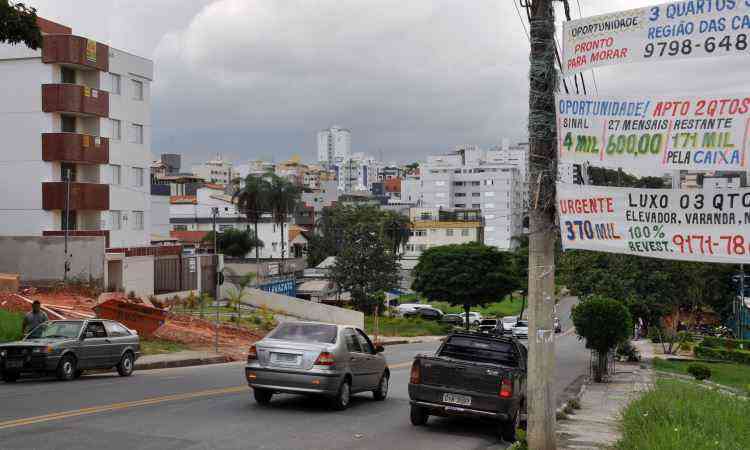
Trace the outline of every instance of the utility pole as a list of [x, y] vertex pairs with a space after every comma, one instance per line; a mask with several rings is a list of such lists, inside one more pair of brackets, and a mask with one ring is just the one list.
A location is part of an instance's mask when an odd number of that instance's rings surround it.
[[556, 404], [552, 381], [555, 373], [553, 316], [555, 304], [554, 284], [555, 272], [554, 250], [557, 231], [554, 223], [555, 207], [555, 185], [557, 173], [556, 146], [556, 126], [554, 98], [558, 83], [557, 70], [555, 66], [555, 32], [553, 0], [525, 0], [522, 4], [528, 8], [530, 24], [530, 48], [529, 135], [530, 213], [528, 291], [529, 333], [529, 352], [527, 398], [528, 418], [528, 447], [537, 450], [556, 450], [555, 416]]
[[218, 207], [212, 207], [213, 223], [213, 242], [215, 262], [215, 279], [216, 277], [214, 305], [216, 310], [215, 346], [215, 353], [218, 353], [219, 345], [220, 312], [219, 301], [220, 283], [219, 260], [217, 233], [216, 224], [218, 212], [219, 211]]
[[69, 249], [68, 245], [70, 222], [70, 199], [71, 177], [71, 169], [65, 169], [65, 183], [66, 187], [65, 210], [64, 243], [64, 252], [65, 256], [64, 261], [64, 278], [63, 276], [64, 283], [67, 283], [68, 273], [70, 269]]

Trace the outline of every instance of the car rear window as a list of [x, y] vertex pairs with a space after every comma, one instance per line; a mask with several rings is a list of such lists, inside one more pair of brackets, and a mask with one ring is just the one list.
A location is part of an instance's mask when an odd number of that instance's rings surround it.
[[272, 339], [293, 341], [298, 342], [308, 342], [327, 343], [332, 344], [336, 342], [337, 334], [337, 328], [335, 325], [317, 324], [294, 323], [285, 322], [279, 325], [268, 337]]
[[462, 336], [454, 336], [447, 341], [439, 355], [468, 361], [492, 363], [514, 367], [518, 367], [518, 357], [514, 347], [511, 343], [507, 342], [485, 339], [478, 339]]

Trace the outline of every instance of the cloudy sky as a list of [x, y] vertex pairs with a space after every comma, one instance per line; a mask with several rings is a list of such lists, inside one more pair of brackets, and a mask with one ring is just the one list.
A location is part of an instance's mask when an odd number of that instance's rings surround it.
[[[467, 143], [489, 146], [508, 138], [513, 141], [526, 140], [528, 42], [512, 0], [44, 0], [27, 0], [42, 16], [71, 26], [76, 33], [155, 60], [155, 82], [153, 88], [153, 153], [181, 152], [188, 162], [197, 162], [219, 152], [235, 162], [258, 158], [282, 160], [296, 153], [309, 160], [316, 158], [316, 131], [334, 124], [352, 129], [352, 151], [363, 151], [388, 160], [408, 162]], [[734, 57], [596, 69], [598, 92], [603, 95], [727, 89], [742, 85], [744, 70], [730, 70], [739, 64]], [[655, 4], [655, 0], [579, 0], [585, 16]], [[571, 0], [573, 18], [581, 17], [577, 2]], [[589, 86], [594, 84], [590, 72], [585, 75]]]

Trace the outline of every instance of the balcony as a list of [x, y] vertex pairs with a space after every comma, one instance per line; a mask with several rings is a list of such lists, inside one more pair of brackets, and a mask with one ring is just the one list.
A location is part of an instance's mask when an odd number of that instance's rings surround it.
[[108, 92], [72, 84], [46, 84], [42, 86], [42, 108], [44, 112], [54, 112], [103, 117], [108, 117], [109, 113], [109, 103]]
[[43, 161], [52, 162], [58, 161], [85, 164], [107, 164], [109, 161], [109, 139], [74, 133], [44, 133], [42, 136], [42, 150]]
[[[109, 210], [109, 186], [105, 184], [72, 182], [70, 188], [70, 210], [98, 210], [100, 211]], [[42, 185], [42, 208], [45, 210], [61, 210], [65, 209], [66, 199], [66, 182], [44, 182]]]
[[42, 57], [43, 63], [50, 63], [74, 66], [79, 69], [84, 69], [97, 70], [107, 72], [109, 64], [109, 46], [82, 37], [66, 34], [58, 34], [56, 35], [45, 35], [43, 38]]
[[[98, 237], [100, 236], [105, 238], [105, 247], [109, 247], [110, 235], [109, 230], [68, 230], [67, 234], [70, 237]], [[42, 234], [44, 236], [59, 236], [61, 237], [65, 235], [65, 231], [61, 230], [55, 230], [53, 231], [43, 231]]]

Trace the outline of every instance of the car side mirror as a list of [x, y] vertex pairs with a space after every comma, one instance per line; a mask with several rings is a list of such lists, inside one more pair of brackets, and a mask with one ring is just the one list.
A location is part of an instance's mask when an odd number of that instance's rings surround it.
[[381, 353], [385, 351], [385, 347], [381, 344], [376, 344], [375, 347], [375, 353]]

